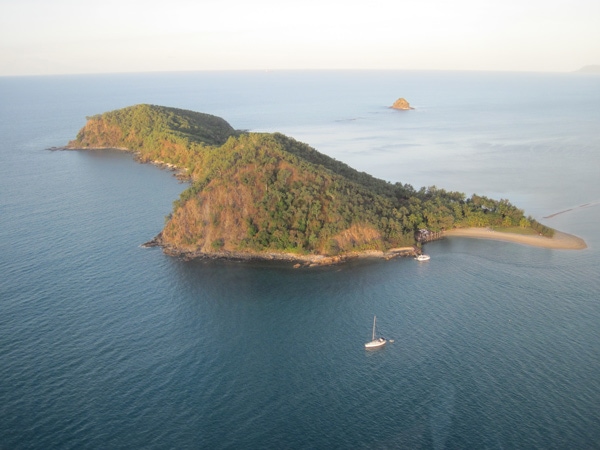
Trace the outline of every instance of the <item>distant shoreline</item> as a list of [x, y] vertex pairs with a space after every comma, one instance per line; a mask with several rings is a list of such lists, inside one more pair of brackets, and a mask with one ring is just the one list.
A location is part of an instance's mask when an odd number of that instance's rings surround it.
[[488, 228], [458, 228], [443, 232], [443, 237], [462, 237], [480, 239], [485, 239], [522, 244], [532, 246], [552, 249], [569, 250], [579, 250], [586, 249], [587, 245], [584, 240], [576, 236], [558, 231], [555, 231], [554, 236], [551, 238], [539, 235], [524, 235], [495, 231]]

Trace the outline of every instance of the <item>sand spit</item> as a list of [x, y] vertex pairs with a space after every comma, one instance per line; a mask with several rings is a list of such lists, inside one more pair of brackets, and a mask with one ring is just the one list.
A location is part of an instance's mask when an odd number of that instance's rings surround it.
[[509, 242], [532, 246], [552, 249], [571, 250], [579, 250], [587, 248], [585, 241], [577, 236], [557, 231], [552, 238], [539, 235], [524, 235], [495, 231], [489, 228], [463, 228], [459, 229], [454, 229], [444, 232], [444, 236], [449, 237], [455, 236], [462, 237], [493, 240]]

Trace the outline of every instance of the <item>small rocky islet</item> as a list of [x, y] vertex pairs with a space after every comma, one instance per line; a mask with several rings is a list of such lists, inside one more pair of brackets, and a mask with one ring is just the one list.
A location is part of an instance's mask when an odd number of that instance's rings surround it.
[[391, 108], [393, 109], [400, 110], [413, 110], [414, 108], [410, 106], [409, 102], [405, 99], [403, 98], [399, 98], [392, 104]]

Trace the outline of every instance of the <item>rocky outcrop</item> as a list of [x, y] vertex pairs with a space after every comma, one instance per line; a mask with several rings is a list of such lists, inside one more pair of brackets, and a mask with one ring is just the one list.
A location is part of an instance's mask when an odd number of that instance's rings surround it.
[[402, 98], [398, 98], [391, 107], [392, 109], [403, 110], [410, 110], [414, 109], [414, 108], [410, 106], [409, 102], [406, 99]]

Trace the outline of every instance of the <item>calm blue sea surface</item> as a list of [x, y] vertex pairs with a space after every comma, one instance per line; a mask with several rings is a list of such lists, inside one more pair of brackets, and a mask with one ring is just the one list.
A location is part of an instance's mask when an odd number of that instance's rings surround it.
[[[119, 75], [0, 78], [0, 449], [129, 449], [136, 448], [329, 449], [600, 448], [600, 77], [570, 74], [443, 72], [208, 72]], [[585, 238], [588, 250], [558, 251], [497, 242], [453, 238], [427, 244], [428, 264], [407, 259], [356, 262], [337, 267], [301, 270], [273, 265], [178, 260], [139, 246], [159, 232], [178, 194], [186, 188], [167, 171], [136, 163], [130, 155], [115, 151], [82, 152], [46, 150], [72, 140], [88, 116], [138, 103], [153, 103], [220, 115], [238, 129], [284, 132], [358, 169], [392, 181], [506, 198], [548, 226]], [[395, 342], [376, 352], [365, 352], [364, 343], [370, 338], [373, 315], [377, 315], [379, 332]], [[417, 109], [405, 113], [387, 108], [400, 96]]]

